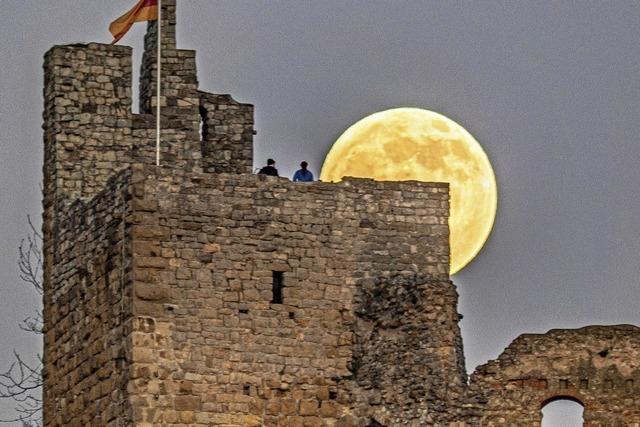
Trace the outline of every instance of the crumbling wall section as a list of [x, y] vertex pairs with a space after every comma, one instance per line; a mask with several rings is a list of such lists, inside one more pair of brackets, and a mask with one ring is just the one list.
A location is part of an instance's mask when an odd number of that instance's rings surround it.
[[580, 402], [584, 407], [584, 422], [587, 427], [616, 427], [640, 425], [640, 328], [629, 325], [613, 326], [593, 326], [570, 330], [566, 329], [554, 329], [545, 334], [526, 334], [519, 337], [496, 359], [478, 368], [471, 378], [470, 392], [476, 405], [483, 409], [479, 422], [484, 426], [513, 425], [539, 426], [541, 422], [541, 408], [548, 402], [558, 398], [567, 398]]
[[[196, 51], [176, 48], [176, 0], [162, 1], [162, 22], [161, 97], [160, 101], [162, 118], [161, 149], [161, 164], [181, 167], [190, 170], [201, 170], [200, 129], [199, 99], [196, 63]], [[141, 113], [155, 117], [157, 102], [157, 21], [149, 21], [144, 43], [144, 50], [141, 67], [139, 92]], [[184, 166], [179, 165], [184, 161]]]
[[373, 419], [381, 425], [391, 426], [414, 425], [446, 425], [460, 418], [460, 407], [466, 388], [466, 378], [462, 349], [459, 343], [460, 332], [458, 327], [459, 315], [456, 310], [458, 296], [452, 283], [445, 280], [438, 280], [422, 275], [385, 277], [361, 283], [360, 300], [356, 309], [356, 349], [353, 362], [355, 379], [359, 387], [365, 390], [363, 404]]
[[[160, 102], [163, 118], [167, 120], [163, 125], [163, 141], [174, 147], [180, 147], [180, 157], [192, 159], [192, 163], [208, 172], [223, 173], [251, 173], [253, 162], [253, 138], [254, 134], [253, 105], [236, 102], [228, 95], [219, 95], [198, 91], [198, 83], [195, 50], [176, 49], [176, 0], [164, 0], [162, 7], [162, 51], [161, 68], [162, 81]], [[140, 108], [142, 113], [154, 115], [157, 104], [157, 21], [150, 21], [145, 38], [145, 49], [142, 61], [140, 80]], [[172, 163], [172, 153], [162, 153], [163, 165], [167, 160]], [[189, 133], [185, 135], [172, 133], [172, 129], [180, 129]]]

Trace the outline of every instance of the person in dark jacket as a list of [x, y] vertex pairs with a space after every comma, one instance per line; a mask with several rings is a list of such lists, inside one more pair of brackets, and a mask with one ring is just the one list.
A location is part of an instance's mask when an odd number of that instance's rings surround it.
[[293, 181], [296, 182], [309, 182], [313, 181], [314, 178], [312, 173], [308, 169], [307, 171], [308, 164], [306, 161], [302, 161], [300, 165], [301, 169], [297, 170], [294, 175], [293, 177]]
[[271, 159], [267, 159], [267, 166], [261, 168], [258, 174], [261, 174], [273, 176], [279, 176], [278, 171], [275, 167], [275, 160]]

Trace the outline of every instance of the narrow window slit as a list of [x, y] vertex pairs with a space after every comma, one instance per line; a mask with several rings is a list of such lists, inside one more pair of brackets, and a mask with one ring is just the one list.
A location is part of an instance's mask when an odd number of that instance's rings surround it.
[[200, 105], [199, 109], [200, 117], [199, 130], [200, 138], [200, 142], [205, 142], [208, 138], [208, 121], [207, 123], [208, 116], [208, 112], [206, 108]]
[[284, 275], [283, 271], [273, 271], [272, 297], [272, 304], [282, 304], [283, 302]]

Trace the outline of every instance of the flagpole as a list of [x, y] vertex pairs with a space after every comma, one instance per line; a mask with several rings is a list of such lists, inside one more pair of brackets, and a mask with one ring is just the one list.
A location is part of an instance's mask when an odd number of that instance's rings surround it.
[[161, 118], [160, 114], [161, 110], [160, 106], [161, 100], [161, 48], [162, 8], [162, 0], [158, 0], [157, 35], [157, 92], [156, 101], [157, 105], [156, 112], [156, 166], [160, 166], [160, 146], [161, 124]]

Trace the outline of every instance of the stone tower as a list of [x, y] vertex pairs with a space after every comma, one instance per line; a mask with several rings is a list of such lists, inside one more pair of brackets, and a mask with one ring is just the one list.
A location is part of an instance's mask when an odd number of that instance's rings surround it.
[[466, 379], [458, 323], [457, 294], [448, 276], [448, 188], [446, 184], [355, 179], [336, 184], [319, 183], [300, 184], [281, 178], [252, 175], [253, 107], [226, 96], [199, 91], [194, 52], [175, 48], [175, 1], [164, 1], [163, 27], [162, 167], [154, 167], [156, 23], [148, 25], [140, 84], [140, 115], [131, 112], [131, 48], [100, 44], [54, 46], [45, 56], [44, 175], [45, 293], [44, 418], [45, 426], [155, 426], [212, 425], [349, 426], [448, 423], [462, 398]]

